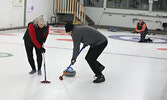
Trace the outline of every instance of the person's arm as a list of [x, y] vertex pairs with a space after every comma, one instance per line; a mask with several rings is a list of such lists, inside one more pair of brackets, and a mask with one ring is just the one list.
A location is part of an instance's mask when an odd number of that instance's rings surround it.
[[49, 25], [48, 28], [47, 32], [45, 36], [46, 39], [49, 33]]
[[73, 54], [72, 59], [75, 60], [76, 60], [78, 54], [80, 49], [80, 41], [74, 40], [75, 41], [73, 45], [74, 45], [73, 50]]
[[136, 25], [136, 32], [139, 32], [138, 27], [138, 25]]
[[74, 45], [73, 50], [73, 54], [72, 59], [75, 60], [76, 60], [77, 57], [80, 49], [81, 37], [79, 33], [76, 33], [73, 37], [72, 35], [73, 43], [73, 47]]
[[32, 41], [37, 48], [40, 49], [41, 47], [40, 43], [37, 41], [36, 36], [36, 35], [34, 26], [31, 22], [28, 27], [29, 34]]
[[146, 27], [146, 24], [143, 24], [142, 28], [139, 32], [145, 31]]
[[49, 26], [46, 27], [48, 27], [47, 32], [44, 37], [43, 43], [44, 42], [45, 42], [48, 36], [49, 32]]

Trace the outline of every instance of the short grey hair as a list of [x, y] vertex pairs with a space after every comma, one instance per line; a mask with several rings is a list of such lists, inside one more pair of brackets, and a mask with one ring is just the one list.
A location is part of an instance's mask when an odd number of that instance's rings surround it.
[[143, 21], [143, 18], [139, 18], [139, 20]]
[[37, 24], [38, 22], [44, 25], [45, 26], [47, 26], [47, 18], [45, 16], [41, 15], [40, 16], [34, 19], [33, 24]]

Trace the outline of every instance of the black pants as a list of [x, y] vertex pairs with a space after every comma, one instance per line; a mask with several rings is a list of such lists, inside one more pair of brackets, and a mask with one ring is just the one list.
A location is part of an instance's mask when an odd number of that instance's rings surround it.
[[99, 67], [103, 65], [99, 63], [101, 62], [96, 61], [98, 60], [97, 59], [105, 48], [107, 46], [108, 42], [107, 40], [106, 42], [102, 43], [102, 44], [97, 46], [91, 47], [90, 48], [85, 58], [87, 61], [92, 70], [95, 74], [96, 75], [102, 75], [102, 74]]
[[42, 54], [38, 48], [37, 48], [32, 44], [31, 44], [25, 40], [24, 43], [25, 43], [25, 47], [28, 59], [30, 65], [32, 69], [32, 70], [36, 70], [36, 69], [33, 57], [33, 48], [35, 48], [37, 58], [38, 70], [42, 69], [41, 68], [42, 62]]
[[149, 40], [144, 38], [146, 37], [146, 36], [148, 32], [144, 31], [142, 33], [141, 31], [140, 38], [140, 42], [147, 42]]

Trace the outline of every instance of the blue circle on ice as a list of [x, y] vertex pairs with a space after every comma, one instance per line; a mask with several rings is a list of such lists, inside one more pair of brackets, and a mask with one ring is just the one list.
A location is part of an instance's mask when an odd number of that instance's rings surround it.
[[3, 57], [9, 57], [14, 55], [8, 53], [4, 53], [0, 52], [0, 58]]
[[[113, 39], [127, 41], [134, 42], [138, 42], [140, 40], [140, 36], [124, 35], [110, 35], [112, 36], [108, 36], [108, 37]], [[153, 43], [162, 44], [167, 44], [167, 39], [158, 37], [148, 37], [152, 39]], [[146, 36], [146, 38], [147, 38], [147, 37]]]

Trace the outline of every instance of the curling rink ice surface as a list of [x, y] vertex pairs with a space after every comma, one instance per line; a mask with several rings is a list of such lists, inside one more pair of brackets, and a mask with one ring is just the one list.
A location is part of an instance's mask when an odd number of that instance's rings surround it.
[[[92, 82], [95, 78], [93, 73], [85, 60], [85, 56], [89, 47], [85, 48], [78, 57], [76, 63], [72, 66], [76, 71], [76, 77], [69, 77], [63, 76], [64, 80], [59, 80], [59, 76], [63, 75], [63, 71], [69, 66], [71, 60], [73, 44], [71, 40], [71, 36], [64, 34], [65, 32], [63, 27], [50, 27], [50, 33], [45, 44], [46, 51], [45, 55], [47, 75], [47, 80], [52, 82], [49, 84], [42, 84], [39, 82], [44, 80], [44, 75], [43, 64], [42, 67], [42, 77], [36, 74], [32, 75], [28, 74], [31, 70], [30, 66], [28, 62], [22, 37], [24, 36], [25, 29], [19, 30], [4, 31], [0, 31], [0, 99], [3, 100], [167, 100], [167, 35], [146, 35], [152, 39], [153, 39], [154, 43], [138, 43], [139, 34], [133, 34], [130, 32], [121, 31], [119, 32], [112, 32], [105, 29], [97, 29], [101, 32], [107, 37], [109, 42], [107, 47], [101, 55], [98, 60], [107, 67], [103, 72], [104, 76], [105, 74], [106, 81], [102, 83], [96, 84]], [[34, 57], [36, 61], [36, 56], [34, 51]]]

